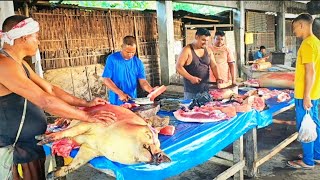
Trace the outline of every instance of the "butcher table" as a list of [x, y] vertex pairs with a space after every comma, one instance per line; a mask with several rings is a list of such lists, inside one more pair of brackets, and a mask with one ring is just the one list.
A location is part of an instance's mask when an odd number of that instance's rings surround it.
[[[162, 150], [171, 158], [172, 162], [168, 163], [164, 163], [157, 166], [148, 164], [126, 165], [113, 162], [104, 157], [99, 157], [95, 158], [90, 161], [91, 166], [105, 173], [112, 174], [118, 179], [165, 179], [179, 174], [203, 163], [215, 156], [222, 158], [219, 162], [226, 165], [232, 166], [214, 179], [226, 179], [234, 175], [234, 179], [243, 179], [243, 169], [247, 165], [248, 175], [255, 176], [259, 165], [266, 161], [276, 153], [280, 151], [278, 146], [269, 156], [257, 160], [257, 144], [256, 129], [265, 127], [271, 124], [273, 115], [280, 113], [294, 106], [294, 101], [290, 100], [286, 102], [277, 103], [274, 97], [266, 101], [269, 109], [262, 112], [254, 110], [244, 113], [238, 113], [237, 116], [229, 120], [211, 123], [187, 123], [176, 120], [172, 113], [160, 111], [157, 115], [162, 116], [170, 116], [170, 124], [174, 125], [176, 129], [174, 136], [169, 136], [159, 135]], [[233, 142], [233, 154], [221, 151]], [[281, 146], [282, 147], [293, 141], [296, 136], [294, 135]], [[70, 157], [74, 157], [78, 150], [71, 151]], [[243, 134], [246, 138], [246, 147], [243, 147]], [[243, 157], [245, 151], [246, 157], [246, 163]]]

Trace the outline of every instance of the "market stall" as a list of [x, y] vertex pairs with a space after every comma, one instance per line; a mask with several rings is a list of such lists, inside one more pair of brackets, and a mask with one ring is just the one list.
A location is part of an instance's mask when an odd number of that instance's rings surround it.
[[[166, 136], [160, 135], [161, 149], [173, 160], [169, 163], [164, 163], [157, 166], [145, 164], [131, 165], [130, 166], [124, 165], [110, 161], [104, 157], [99, 157], [90, 161], [90, 164], [95, 168], [108, 174], [111, 172], [118, 179], [135, 179], [139, 176], [139, 179], [162, 179], [174, 176], [179, 174], [205, 162], [216, 155], [221, 156], [219, 152], [229, 145], [234, 143], [234, 153], [231, 155], [234, 162], [228, 163], [234, 166], [216, 178], [219, 178], [225, 179], [239, 172], [236, 177], [243, 178], [243, 168], [245, 165], [242, 148], [243, 147], [242, 136], [248, 132], [250, 132], [254, 129], [267, 126], [272, 123], [272, 115], [284, 109], [287, 109], [293, 106], [293, 100], [286, 101], [281, 103], [277, 102], [276, 98], [271, 98], [266, 101], [269, 109], [261, 112], [254, 110], [244, 113], [239, 113], [231, 119], [218, 122], [202, 123], [188, 123], [179, 121], [173, 116], [172, 112], [159, 111], [158, 116], [170, 116], [170, 124], [174, 125], [176, 129], [174, 136]], [[248, 149], [256, 149], [248, 146], [257, 146], [253, 143], [247, 143], [247, 154], [249, 153]], [[73, 150], [70, 155], [73, 157], [77, 154], [77, 150]], [[248, 160], [256, 160], [254, 157]], [[230, 158], [223, 157], [224, 155], [221, 157], [231, 160]], [[230, 155], [225, 152], [226, 156]], [[246, 165], [250, 165], [251, 161]]]

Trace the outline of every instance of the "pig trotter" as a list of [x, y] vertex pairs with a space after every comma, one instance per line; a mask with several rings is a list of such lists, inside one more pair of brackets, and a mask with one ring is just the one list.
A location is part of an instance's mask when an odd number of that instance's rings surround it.
[[44, 134], [40, 135], [35, 136], [36, 141], [37, 140], [41, 140], [45, 139], [46, 135]]
[[42, 140], [36, 144], [38, 145], [42, 145], [50, 143], [54, 141], [53, 137], [50, 137], [42, 135], [40, 135], [44, 137], [41, 139], [37, 139], [37, 136], [36, 139], [38, 140]]

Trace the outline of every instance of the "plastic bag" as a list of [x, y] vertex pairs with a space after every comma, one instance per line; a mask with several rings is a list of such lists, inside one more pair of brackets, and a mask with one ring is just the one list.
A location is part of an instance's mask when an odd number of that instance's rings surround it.
[[312, 119], [308, 110], [303, 118], [300, 129], [299, 130], [298, 138], [297, 140], [304, 143], [307, 143], [315, 141], [317, 137], [316, 126], [315, 122]]
[[13, 155], [14, 149], [12, 145], [4, 147], [2, 147], [0, 149], [0, 179], [3, 180], [12, 180], [13, 178], [12, 170], [13, 162]]

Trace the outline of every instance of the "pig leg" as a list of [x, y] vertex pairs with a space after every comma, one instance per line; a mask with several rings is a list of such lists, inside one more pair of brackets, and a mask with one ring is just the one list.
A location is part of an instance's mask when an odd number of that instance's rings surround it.
[[66, 176], [68, 174], [77, 169], [81, 166], [85, 164], [92, 159], [98, 156], [99, 156], [99, 152], [91, 148], [86, 144], [82, 144], [79, 149], [78, 153], [69, 165], [61, 167], [62, 168], [55, 170], [57, 171], [50, 172], [47, 176], [47, 178], [58, 177]]
[[34, 137], [38, 140], [42, 140], [37, 144], [39, 145], [43, 145], [54, 141], [57, 140], [64, 139], [62, 138], [74, 137], [78, 135], [83, 134], [91, 129], [91, 124], [89, 123], [84, 123], [82, 122], [68, 129], [62, 131], [49, 134], [45, 134], [36, 136]]

